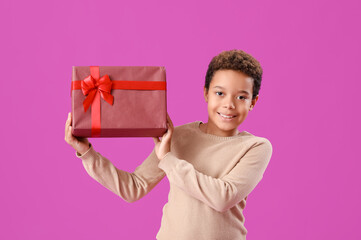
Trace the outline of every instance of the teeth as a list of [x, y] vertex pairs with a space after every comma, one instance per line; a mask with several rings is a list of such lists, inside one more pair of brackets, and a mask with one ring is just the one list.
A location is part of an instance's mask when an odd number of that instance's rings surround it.
[[220, 113], [219, 113], [222, 117], [227, 118], [233, 118], [233, 116], [227, 116]]

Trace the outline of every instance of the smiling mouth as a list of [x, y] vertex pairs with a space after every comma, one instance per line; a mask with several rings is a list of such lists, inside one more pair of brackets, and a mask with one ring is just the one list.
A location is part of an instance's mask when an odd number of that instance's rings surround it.
[[218, 112], [217, 113], [221, 116], [225, 118], [230, 119], [231, 119], [235, 117], [236, 117], [236, 115], [230, 116], [225, 115]]

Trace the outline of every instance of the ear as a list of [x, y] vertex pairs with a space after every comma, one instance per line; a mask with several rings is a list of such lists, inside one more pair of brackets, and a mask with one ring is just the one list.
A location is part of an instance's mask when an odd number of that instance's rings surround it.
[[208, 91], [204, 86], [204, 98], [207, 103], [208, 101]]
[[258, 101], [259, 95], [257, 95], [255, 99], [252, 99], [252, 103], [251, 103], [249, 111], [251, 111], [254, 107], [257, 101]]

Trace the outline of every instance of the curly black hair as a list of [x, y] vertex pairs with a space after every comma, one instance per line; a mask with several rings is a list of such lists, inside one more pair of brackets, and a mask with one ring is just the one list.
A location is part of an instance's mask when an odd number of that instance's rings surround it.
[[208, 67], [205, 79], [205, 87], [208, 92], [209, 86], [212, 79], [216, 71], [224, 69], [225, 70], [227, 69], [239, 71], [247, 75], [253, 79], [253, 94], [252, 99], [255, 99], [259, 92], [261, 85], [263, 71], [261, 66], [259, 62], [253, 57], [249, 54], [241, 50], [233, 49], [235, 50], [224, 51], [219, 54], [212, 59], [208, 66]]

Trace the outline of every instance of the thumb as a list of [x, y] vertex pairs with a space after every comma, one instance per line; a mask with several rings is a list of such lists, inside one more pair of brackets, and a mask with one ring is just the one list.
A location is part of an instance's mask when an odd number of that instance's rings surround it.
[[154, 142], [156, 145], [159, 141], [160, 142], [159, 138], [157, 137], [153, 137]]

